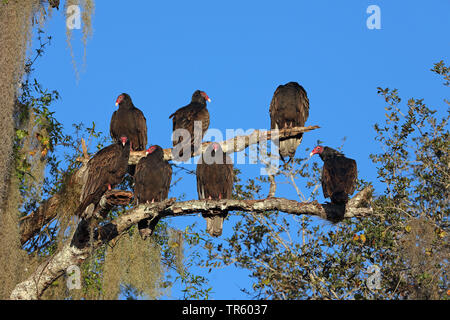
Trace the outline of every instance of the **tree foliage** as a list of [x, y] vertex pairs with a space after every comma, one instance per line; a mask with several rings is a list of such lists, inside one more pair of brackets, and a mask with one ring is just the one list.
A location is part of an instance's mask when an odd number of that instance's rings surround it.
[[[374, 215], [363, 218], [354, 218], [336, 225], [332, 225], [307, 217], [294, 221], [279, 212], [269, 212], [263, 215], [238, 213], [240, 220], [233, 228], [233, 236], [215, 245], [207, 240], [204, 245], [209, 254], [204, 264], [212, 266], [233, 264], [249, 271], [253, 280], [253, 287], [242, 289], [252, 297], [262, 299], [448, 299], [448, 274], [449, 240], [448, 231], [450, 158], [448, 152], [450, 143], [448, 125], [450, 109], [433, 110], [426, 106], [423, 99], [409, 99], [403, 107], [397, 90], [378, 88], [378, 92], [385, 100], [386, 119], [384, 124], [375, 124], [376, 139], [380, 144], [382, 152], [370, 156], [378, 171], [378, 179], [386, 187], [375, 191], [378, 196], [373, 200]], [[300, 179], [309, 179], [305, 187], [311, 189], [310, 199], [315, 199], [320, 175], [317, 162], [310, 164], [304, 159], [296, 159], [296, 165], [285, 167], [281, 173], [295, 189], [301, 201], [306, 198], [294, 182]], [[261, 197], [262, 184], [268, 181], [264, 178], [236, 185], [236, 197], [244, 199], [255, 199]], [[445, 81], [444, 85], [449, 87], [449, 69], [442, 61], [435, 64], [432, 71], [442, 76]], [[368, 183], [360, 180], [360, 189]], [[376, 283], [378, 276], [381, 283]]]

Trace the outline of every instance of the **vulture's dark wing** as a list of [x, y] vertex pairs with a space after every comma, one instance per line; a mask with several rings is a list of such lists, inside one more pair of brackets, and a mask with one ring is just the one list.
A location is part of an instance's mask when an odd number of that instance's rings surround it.
[[355, 190], [356, 186], [357, 172], [357, 168], [356, 161], [352, 159], [347, 158], [343, 156], [338, 156], [330, 159], [327, 159], [324, 163], [322, 174], [322, 186], [324, 197], [328, 197], [332, 198], [334, 194], [340, 194], [351, 195]]
[[[201, 141], [209, 126], [210, 122], [210, 118], [209, 113], [205, 105], [195, 102], [190, 102], [192, 103], [178, 110], [168, 118], [173, 118], [173, 131], [179, 129], [183, 129], [187, 130], [190, 136], [190, 141], [182, 142], [184, 141], [182, 136], [174, 137], [173, 142], [174, 147], [181, 143], [186, 143], [191, 146], [191, 153], [195, 153], [195, 146], [200, 145]], [[201, 136], [195, 136], [195, 129], [196, 121], [201, 121]], [[183, 157], [183, 153], [182, 151], [177, 155], [184, 160], [188, 160]], [[182, 145], [183, 149], [188, 146]]]
[[[290, 82], [285, 85], [280, 85], [276, 90], [271, 101], [270, 106], [271, 129], [281, 129], [291, 127], [302, 127], [304, 126], [309, 115], [309, 100], [306, 92], [302, 86], [295, 82]], [[302, 140], [303, 134], [300, 134], [296, 137], [281, 140], [279, 146], [281, 158], [289, 157], [292, 158], [295, 156], [295, 151]]]
[[169, 118], [173, 118], [173, 129], [185, 128], [186, 129], [190, 127], [194, 120], [196, 114], [199, 110], [190, 104], [177, 110], [177, 111], [169, 116]]
[[272, 129], [289, 127], [304, 126], [305, 123], [309, 115], [309, 101], [305, 89], [296, 82], [291, 82], [285, 85], [280, 85], [276, 90], [274, 94], [270, 105], [271, 127]]
[[[183, 129], [188, 130], [188, 131], [192, 138], [193, 132], [194, 110], [188, 105], [178, 110], [174, 113], [169, 116], [169, 119], [172, 118], [173, 124], [173, 132], [174, 132], [178, 129]], [[173, 142], [173, 146], [175, 147], [179, 142], [180, 144], [183, 140], [183, 136], [179, 136], [176, 140], [174, 138]]]
[[171, 165], [166, 161], [158, 163], [153, 163], [146, 158], [141, 159], [136, 167], [135, 182], [135, 195], [138, 200], [138, 203], [152, 202], [152, 200], [158, 202], [167, 199], [170, 187], [172, 172]]
[[87, 177], [86, 182], [83, 188], [80, 200], [81, 203], [77, 211], [77, 214], [83, 214], [84, 211], [92, 202], [95, 206], [99, 202], [102, 196], [107, 190], [109, 185], [113, 186], [119, 184], [122, 180], [127, 170], [129, 153], [129, 142], [123, 147], [119, 144], [114, 144], [104, 148], [95, 154], [93, 158], [90, 159], [87, 165]]
[[132, 112], [132, 116], [134, 119], [133, 124], [134, 122], [135, 130], [135, 139], [137, 142], [136, 146], [133, 145], [133, 150], [140, 151], [145, 150], [147, 143], [147, 126], [146, 119], [143, 113], [140, 109], [136, 108], [133, 108]]
[[120, 124], [118, 114], [118, 110], [117, 110], [113, 112], [110, 122], [110, 135], [114, 142], [119, 142], [120, 137], [119, 126]]
[[110, 134], [115, 142], [119, 142], [122, 136], [126, 136], [130, 140], [133, 150], [138, 151], [144, 151], [147, 144], [147, 128], [146, 119], [142, 111], [137, 108], [133, 106], [127, 108], [127, 107], [120, 106], [119, 109], [114, 112], [111, 118], [110, 125]]
[[213, 164], [199, 163], [197, 166], [197, 188], [199, 199], [207, 199], [210, 197], [213, 199], [228, 199], [232, 197], [233, 177], [234, 177], [233, 166], [229, 158], [230, 164]]
[[106, 188], [107, 186], [108, 178], [117, 171], [117, 162], [120, 155], [120, 152], [118, 144], [113, 144], [102, 149], [89, 160], [88, 165], [88, 176], [83, 192], [82, 198], [84, 199], [93, 194], [100, 188], [106, 184]]
[[[199, 199], [225, 199], [230, 199], [232, 196], [232, 191], [234, 175], [233, 166], [229, 157], [224, 155], [223, 164], [206, 164], [202, 156], [199, 161], [196, 172], [197, 178], [197, 190]], [[206, 220], [207, 224], [207, 232], [213, 236], [219, 236], [222, 234], [223, 222], [227, 215], [227, 212], [218, 212], [214, 215], [203, 214], [203, 216]]]
[[[188, 130], [192, 138], [193, 137], [194, 131], [194, 121], [202, 121], [202, 133], [204, 134], [209, 126], [209, 113], [207, 109], [200, 104], [196, 103], [192, 103], [178, 110], [168, 118], [173, 118], [173, 131], [180, 128]], [[179, 142], [176, 140], [175, 144]]]
[[[158, 202], [167, 199], [170, 187], [172, 172], [171, 165], [163, 158], [164, 154], [162, 149], [158, 147], [157, 152], [149, 154], [140, 160], [136, 167], [134, 191], [138, 204], [155, 201]], [[138, 223], [138, 227], [141, 237], [144, 239], [151, 235], [159, 220], [159, 218], [154, 219], [146, 219], [142, 220]]]

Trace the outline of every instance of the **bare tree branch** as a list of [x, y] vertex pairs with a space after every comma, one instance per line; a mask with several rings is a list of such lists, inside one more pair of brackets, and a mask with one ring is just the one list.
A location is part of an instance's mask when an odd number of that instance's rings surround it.
[[[89, 235], [88, 221], [82, 220], [79, 224], [72, 241], [68, 243], [45, 263], [41, 264], [29, 278], [16, 286], [11, 295], [10, 299], [38, 299], [53, 281], [61, 277], [70, 266], [78, 266], [90, 256], [94, 250], [118, 236], [140, 221], [147, 218], [156, 219], [172, 216], [180, 216], [201, 213], [214, 214], [214, 211], [238, 211], [258, 213], [274, 211], [281, 211], [289, 214], [300, 215], [313, 215], [325, 219], [338, 213], [343, 208], [330, 204], [320, 204], [316, 201], [303, 203], [283, 198], [269, 198], [258, 200], [236, 200], [232, 199], [214, 200], [196, 200], [177, 202], [173, 199], [151, 204], [142, 204], [135, 207], [106, 225], [97, 227], [94, 232], [93, 241]], [[364, 189], [352, 199], [351, 206], [347, 206], [344, 218], [369, 216], [373, 212], [371, 208], [360, 208], [361, 203], [366, 200], [361, 194], [366, 194], [368, 190]], [[115, 199], [111, 192], [109, 199]], [[124, 198], [130, 198], [128, 193]]]
[[[222, 142], [217, 142], [221, 145], [223, 152], [228, 153], [239, 152], [254, 144], [269, 140], [282, 139], [296, 136], [300, 133], [311, 131], [320, 128], [319, 126], [309, 126], [305, 127], [298, 127], [265, 131], [257, 130], [253, 131], [251, 134], [243, 136], [238, 136]], [[145, 151], [134, 151], [130, 153], [129, 164], [137, 164], [141, 158], [145, 156]], [[198, 151], [194, 153], [193, 157], [200, 155], [205, 151], [211, 142], [203, 142], [201, 147]], [[165, 160], [173, 160], [172, 149], [164, 149], [164, 156]]]

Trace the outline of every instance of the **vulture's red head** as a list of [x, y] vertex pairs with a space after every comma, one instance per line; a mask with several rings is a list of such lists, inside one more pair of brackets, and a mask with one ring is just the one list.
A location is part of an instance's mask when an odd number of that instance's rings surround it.
[[201, 91], [201, 93], [200, 93], [204, 99], [208, 102], [211, 102], [211, 100], [205, 92]]
[[158, 145], [153, 145], [146, 150], [146, 156], [150, 155], [155, 159], [163, 160], [164, 158], [164, 150]]
[[214, 155], [217, 153], [223, 153], [223, 151], [220, 144], [215, 142], [212, 142], [208, 148], [213, 156]]
[[123, 146], [125, 146], [126, 142], [127, 144], [128, 138], [124, 136], [120, 138], [121, 141]]
[[324, 150], [323, 146], [318, 145], [320, 146], [315, 147], [310, 154], [310, 158], [311, 157], [316, 154], [319, 154], [320, 155]]
[[130, 96], [128, 94], [124, 93], [120, 94], [116, 100], [115, 106], [117, 107], [118, 106], [124, 101], [126, 100], [130, 100]]
[[203, 91], [199, 90], [196, 90], [193, 95], [192, 97], [192, 101], [195, 102], [200, 102], [202, 103], [208, 101], [206, 102], [211, 102], [211, 100], [207, 94]]
[[152, 146], [146, 150], [146, 153], [147, 155], [153, 153], [157, 148], [156, 146]]

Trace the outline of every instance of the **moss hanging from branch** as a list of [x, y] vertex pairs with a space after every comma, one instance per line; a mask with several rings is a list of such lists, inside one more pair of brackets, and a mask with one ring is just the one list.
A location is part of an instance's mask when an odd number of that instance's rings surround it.
[[146, 241], [141, 239], [137, 232], [127, 232], [121, 236], [108, 247], [105, 259], [104, 273], [103, 283], [104, 299], [118, 299], [121, 287], [129, 285], [135, 288], [139, 294], [147, 298], [154, 299], [160, 295], [160, 291], [158, 285], [162, 280], [163, 274], [161, 263], [160, 249], [152, 239]]
[[[71, 6], [77, 6], [80, 14], [81, 14], [80, 19], [81, 18], [83, 24], [82, 29], [82, 40], [84, 53], [83, 54], [83, 66], [85, 66], [87, 50], [87, 42], [90, 37], [92, 37], [93, 32], [92, 23], [92, 19], [94, 14], [95, 4], [94, 0], [66, 0], [64, 10], [65, 11], [66, 21], [73, 19], [74, 11], [70, 10]], [[69, 48], [75, 73], [77, 79], [79, 79], [79, 73], [72, 44], [72, 39], [73, 31], [66, 23], [66, 36], [67, 44]]]
[[39, 0], [22, 1], [11, 0], [0, 2], [0, 70], [0, 104], [2, 108], [2, 117], [0, 117], [0, 132], [2, 139], [0, 150], [0, 240], [2, 244], [0, 251], [0, 267], [2, 271], [1, 280], [0, 299], [5, 299], [23, 274], [23, 257], [20, 244], [18, 246], [19, 232], [18, 228], [19, 208], [21, 201], [21, 196], [19, 190], [20, 183], [13, 173], [15, 172], [14, 151], [15, 133], [14, 126], [14, 114], [16, 110], [16, 97], [24, 72], [24, 63], [31, 33], [34, 15], [39, 11], [40, 5]]

